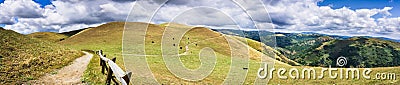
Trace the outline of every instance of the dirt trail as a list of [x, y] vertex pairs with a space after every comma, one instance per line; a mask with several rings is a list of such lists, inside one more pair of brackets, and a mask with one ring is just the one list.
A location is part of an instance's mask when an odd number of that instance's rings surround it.
[[85, 55], [74, 60], [72, 64], [64, 67], [58, 70], [56, 74], [52, 74], [48, 73], [37, 80], [30, 81], [29, 83], [34, 84], [49, 84], [53, 85], [55, 84], [59, 85], [61, 84], [65, 85], [78, 84], [82, 84], [81, 79], [83, 75], [83, 73], [86, 69], [88, 64], [93, 56], [93, 55], [87, 52], [83, 52], [85, 53]]

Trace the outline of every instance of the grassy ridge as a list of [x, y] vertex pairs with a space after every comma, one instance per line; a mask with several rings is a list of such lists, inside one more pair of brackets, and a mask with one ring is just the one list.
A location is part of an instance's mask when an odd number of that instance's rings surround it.
[[22, 83], [26, 81], [39, 78], [42, 75], [49, 72], [67, 65], [76, 58], [84, 55], [81, 52], [74, 50], [69, 49], [65, 47], [46, 41], [37, 39], [33, 39], [27, 36], [17, 33], [13, 31], [0, 28], [0, 69], [0, 83]]
[[[221, 83], [226, 76], [229, 70], [229, 66], [231, 62], [230, 54], [231, 52], [228, 46], [227, 42], [221, 34], [208, 29], [209, 28], [200, 28], [202, 27], [193, 29], [186, 33], [183, 37], [180, 45], [178, 46], [185, 48], [186, 44], [191, 49], [188, 55], [181, 56], [181, 60], [186, 67], [194, 69], [200, 66], [200, 63], [196, 54], [204, 47], [209, 47], [213, 48], [216, 52], [217, 56], [217, 64], [215, 71], [208, 77], [204, 80], [196, 83], [204, 84]], [[122, 55], [121, 57], [122, 32], [124, 24], [123, 22], [114, 22], [105, 24], [98, 27], [87, 29], [76, 35], [59, 43], [78, 49], [98, 50], [103, 49], [108, 58], [117, 57], [117, 64], [123, 68]], [[183, 83], [194, 83], [186, 81], [180, 79], [171, 74], [165, 66], [161, 54], [161, 39], [163, 30], [165, 30], [165, 26], [162, 26], [151, 24], [147, 30], [146, 39], [146, 51], [147, 55], [154, 55], [148, 57], [148, 61], [151, 68], [158, 81], [165, 84], [169, 84], [174, 82]], [[99, 61], [98, 58], [93, 58], [87, 69], [85, 73], [85, 81], [89, 83], [96, 84], [100, 84], [105, 82], [105, 77], [100, 71]], [[251, 59], [250, 72], [255, 73], [258, 65], [257, 60], [261, 60], [256, 57], [263, 54], [253, 49], [249, 55], [252, 55]], [[256, 76], [255, 74], [251, 74], [246, 81], [247, 83], [253, 82]], [[179, 30], [180, 25], [174, 25], [178, 28], [172, 28], [172, 30]], [[192, 43], [188, 44], [186, 40], [188, 37]], [[146, 24], [144, 23], [128, 23], [131, 24]], [[181, 49], [180, 52], [184, 52], [184, 49]], [[286, 65], [281, 63], [280, 65]], [[184, 27], [189, 27], [187, 26], [181, 26]], [[202, 36], [207, 35], [209, 36]]]
[[[172, 26], [171, 30], [181, 30], [178, 28], [189, 27], [184, 25], [174, 24], [162, 24], [160, 25], [150, 24], [147, 30], [146, 38], [145, 42], [146, 46], [145, 50], [147, 55], [152, 55], [147, 57], [147, 61], [154, 75], [161, 84], [218, 84], [223, 82], [230, 68], [230, 64], [237, 61], [231, 61], [231, 51], [226, 39], [227, 38], [236, 39], [241, 45], [243, 47], [249, 46], [250, 58], [248, 73], [244, 84], [252, 84], [256, 77], [256, 72], [260, 64], [259, 61], [260, 60], [259, 56], [262, 56], [265, 49], [259, 48], [259, 42], [247, 39], [222, 35], [207, 28], [200, 27], [190, 30], [185, 34], [177, 47], [183, 47], [178, 51], [184, 54], [186, 45], [190, 49], [187, 55], [180, 56], [182, 63], [187, 67], [194, 70], [200, 66], [200, 62], [198, 56], [200, 50], [205, 47], [209, 47], [215, 50], [217, 58], [217, 64], [210, 76], [201, 81], [193, 82], [183, 80], [175, 76], [166, 68], [165, 63], [161, 54], [161, 39], [166, 26]], [[60, 42], [62, 44], [78, 49], [98, 50], [102, 49], [109, 58], [117, 57], [117, 64], [122, 68], [124, 68], [121, 52], [122, 50], [122, 35], [124, 24], [124, 22], [112, 22], [101, 26], [87, 29], [72, 37]], [[274, 78], [268, 84], [293, 84], [297, 83], [308, 84], [344, 84], [348, 83], [367, 84], [398, 84], [398, 81], [382, 80], [367, 80], [363, 79], [359, 80], [342, 80], [325, 78], [320, 80], [304, 79], [278, 79], [274, 71]], [[100, 73], [99, 57], [95, 56], [91, 61], [84, 75], [84, 81], [93, 84], [104, 84], [106, 76]], [[277, 54], [273, 57], [280, 58], [284, 63], [277, 61], [274, 66], [276, 69], [281, 68], [296, 68], [300, 70], [303, 68], [311, 68], [306, 66], [291, 66], [285, 63], [296, 62], [285, 60], [283, 55]], [[373, 68], [372, 74], [379, 72], [393, 72], [398, 73], [400, 72], [399, 67], [390, 67], [386, 68]], [[145, 23], [128, 22], [131, 25], [140, 25]], [[321, 70], [321, 67], [315, 67], [318, 74]], [[238, 53], [242, 51], [234, 51]], [[284, 75], [288, 75], [287, 71]], [[273, 49], [271, 48], [267, 50]], [[273, 50], [274, 52], [278, 52]]]
[[26, 35], [33, 38], [35, 38], [45, 40], [52, 42], [58, 42], [63, 40], [69, 37], [65, 35], [52, 32], [36, 32], [34, 33]]
[[[218, 84], [222, 83], [227, 76], [229, 72], [230, 67], [229, 67], [232, 62], [238, 62], [236, 61], [231, 61], [231, 52], [229, 44], [226, 38], [236, 39], [230, 36], [225, 36], [211, 30], [207, 28], [199, 27], [195, 27], [188, 31], [186, 33], [182, 38], [178, 47], [183, 47], [183, 49], [180, 49], [180, 53], [182, 53], [186, 50], [185, 47], [188, 46], [189, 50], [186, 55], [180, 56], [180, 59], [184, 66], [190, 69], [194, 69], [199, 68], [200, 64], [199, 56], [200, 50], [205, 47], [209, 47], [213, 49], [216, 53], [217, 59], [217, 64], [212, 73], [208, 77], [203, 80], [196, 82], [192, 82], [186, 81], [176, 77], [171, 73], [169, 71], [165, 65], [161, 55], [160, 56], [161, 50], [156, 50], [161, 48], [161, 39], [163, 30], [166, 30], [162, 27], [152, 27], [147, 29], [146, 38], [146, 50], [147, 54], [158, 53], [158, 56], [148, 56], [147, 59], [150, 67], [153, 73], [159, 82], [163, 84], [172, 84], [170, 83], [179, 84]], [[260, 60], [259, 56], [264, 55], [254, 49], [250, 48], [250, 66], [248, 71], [251, 73], [256, 73], [258, 63], [256, 63]], [[170, 30], [179, 30], [188, 26], [182, 26], [178, 24], [168, 24]], [[255, 80], [256, 76], [255, 74], [248, 74], [245, 83], [250, 84]], [[245, 51], [234, 51], [241, 54], [246, 54]], [[246, 44], [238, 44], [242, 47], [246, 47]], [[241, 43], [239, 40], [235, 40], [236, 42]], [[154, 41], [155, 43], [150, 43]], [[282, 63], [278, 65], [283, 65]]]

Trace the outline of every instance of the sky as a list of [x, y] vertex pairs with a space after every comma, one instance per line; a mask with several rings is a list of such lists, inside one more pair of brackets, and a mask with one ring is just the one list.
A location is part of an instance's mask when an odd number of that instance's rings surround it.
[[[245, 30], [251, 30], [256, 28], [254, 22], [261, 25], [258, 27], [265, 28], [272, 27], [277, 32], [310, 32], [349, 36], [364, 36], [385, 37], [395, 39], [400, 39], [400, 4], [400, 0], [262, 0], [263, 7], [254, 5], [251, 9], [245, 11], [239, 6], [230, 0], [170, 0], [164, 4], [154, 16], [151, 22], [158, 24], [166, 22], [174, 22], [192, 25], [206, 26], [212, 28], [228, 29], [233, 27], [238, 26]], [[0, 0], [0, 26], [6, 29], [10, 29], [23, 34], [27, 34], [35, 32], [65, 32], [89, 27], [98, 26], [105, 23], [115, 21], [126, 21], [128, 16], [133, 19], [127, 21], [144, 22], [148, 22], [143, 17], [147, 13], [146, 8], [139, 8], [143, 10], [131, 11], [133, 6], [139, 1], [131, 0], [47, 0]], [[161, 0], [146, 0], [139, 4], [150, 7], [159, 5]], [[250, 12], [256, 13], [252, 17], [248, 17]], [[261, 10], [267, 10], [269, 13], [262, 13]], [[260, 18], [268, 18], [271, 20], [260, 20]]]
[[[385, 7], [393, 7], [393, 9], [388, 11], [393, 14], [392, 15], [388, 17], [400, 17], [400, 0], [325, 0], [323, 1], [318, 3], [318, 6], [330, 6], [334, 9], [338, 9], [344, 7], [350, 7], [348, 8], [352, 10], [363, 9], [372, 9], [377, 8], [381, 9]], [[379, 18], [383, 16], [379, 14], [377, 15], [372, 17], [375, 18]]]

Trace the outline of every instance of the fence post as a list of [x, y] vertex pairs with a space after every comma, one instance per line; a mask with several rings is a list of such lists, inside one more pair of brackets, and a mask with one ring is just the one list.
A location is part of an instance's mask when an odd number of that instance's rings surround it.
[[[109, 85], [111, 84], [111, 80], [113, 76], [112, 75], [113, 73], [111, 67], [108, 67], [107, 72], [108, 72], [107, 75], [106, 84]], [[114, 58], [111, 59], [114, 63], [116, 60], [115, 56]], [[115, 83], [115, 80], [114, 81]]]
[[[105, 74], [105, 73], [104, 69], [105, 71], [106, 69], [107, 73], [106, 85], [110, 85], [111, 84], [111, 80], [113, 81], [115, 85], [119, 85], [120, 83], [124, 84], [128, 84], [129, 85], [131, 76], [132, 74], [132, 72], [125, 72], [118, 66], [114, 66], [116, 65], [115, 61], [116, 63], [116, 57], [115, 57], [111, 59], [106, 58], [106, 55], [103, 54], [101, 49], [100, 51], [99, 49], [98, 53], [100, 57], [100, 64], [102, 67], [102, 73]], [[118, 75], [115, 75], [113, 70], [115, 70], [116, 71]], [[122, 81], [123, 79], [125, 81]], [[118, 82], [117, 80], [118, 78]], [[119, 81], [120, 79], [121, 81]], [[113, 64], [110, 64], [111, 63]], [[122, 74], [124, 75], [121, 75]]]
[[121, 77], [126, 81], [127, 85], [129, 85], [131, 76], [132, 74], [132, 72], [128, 72], [124, 77]]
[[[104, 70], [105, 70], [107, 66], [105, 61], [102, 59], [101, 58], [101, 57], [99, 57], [100, 59], [101, 73], [105, 74]], [[106, 57], [106, 55], [104, 55], [103, 54], [103, 50], [100, 50], [96, 53], [99, 54], [99, 56], [103, 55], [104, 57]], [[101, 55], [100, 55], [100, 54], [101, 54]]]
[[[106, 67], [106, 62], [100, 58], [100, 64], [102, 67], [101, 73], [102, 72], [104, 74], [106, 73], [104, 72], [107, 66]], [[103, 56], [106, 57], [106, 55]]]

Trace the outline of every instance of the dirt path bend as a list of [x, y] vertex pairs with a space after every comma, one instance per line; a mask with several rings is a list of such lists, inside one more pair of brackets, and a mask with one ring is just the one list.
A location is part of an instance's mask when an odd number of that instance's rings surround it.
[[90, 61], [93, 56], [94, 55], [87, 52], [84, 52], [85, 55], [74, 60], [72, 64], [64, 67], [58, 70], [56, 74], [50, 74], [48, 73], [37, 80], [30, 81], [31, 84], [49, 84], [53, 85], [55, 84], [59, 85], [61, 84], [65, 85], [78, 84], [82, 84], [81, 81], [81, 79], [83, 75], [83, 73], [86, 69]]

